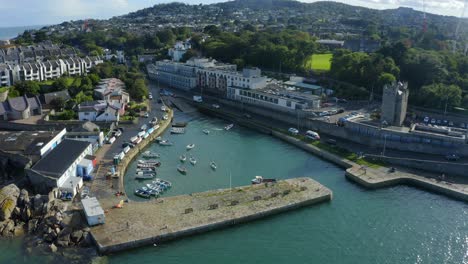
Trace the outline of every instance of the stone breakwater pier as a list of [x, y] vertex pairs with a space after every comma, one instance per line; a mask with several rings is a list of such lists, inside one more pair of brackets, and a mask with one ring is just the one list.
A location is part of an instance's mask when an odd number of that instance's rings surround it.
[[163, 198], [146, 202], [131, 202], [120, 209], [109, 209], [118, 201], [115, 199], [101, 200], [102, 205], [110, 211], [106, 216], [106, 224], [92, 228], [91, 233], [100, 253], [105, 254], [148, 245], [158, 244], [162, 242], [171, 240], [258, 219], [290, 210], [331, 200], [332, 192], [321, 184], [309, 178], [296, 178], [271, 183], [216, 190], [199, 193]]

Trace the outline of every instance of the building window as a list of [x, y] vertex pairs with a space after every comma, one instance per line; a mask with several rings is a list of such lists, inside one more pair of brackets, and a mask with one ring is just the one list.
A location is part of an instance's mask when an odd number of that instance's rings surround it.
[[287, 101], [286, 104], [287, 107], [291, 107], [291, 101]]

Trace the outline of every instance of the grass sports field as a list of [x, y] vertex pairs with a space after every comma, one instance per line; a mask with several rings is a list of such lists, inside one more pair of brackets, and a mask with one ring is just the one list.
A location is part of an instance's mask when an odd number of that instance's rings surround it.
[[330, 53], [326, 53], [328, 54], [314, 54], [310, 57], [306, 63], [306, 67], [315, 71], [329, 71], [331, 66], [331, 60], [333, 55]]

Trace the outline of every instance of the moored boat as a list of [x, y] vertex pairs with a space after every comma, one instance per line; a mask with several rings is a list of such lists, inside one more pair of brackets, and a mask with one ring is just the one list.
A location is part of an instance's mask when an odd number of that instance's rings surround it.
[[190, 159], [189, 160], [192, 165], [194, 165], [198, 162], [197, 161], [194, 157], [190, 157]]
[[167, 140], [162, 140], [158, 143], [162, 146], [172, 146], [173, 144], [173, 143]]
[[140, 174], [136, 174], [135, 177], [136, 180], [147, 180], [152, 179], [157, 175], [154, 173], [144, 173]]
[[185, 162], [187, 158], [185, 155], [181, 155], [179, 158], [179, 159], [181, 162]]
[[187, 169], [183, 166], [178, 166], [177, 169], [180, 173], [185, 174], [187, 173]]
[[195, 144], [190, 144], [186, 146], [186, 149], [189, 150], [193, 149], [195, 146]]
[[185, 132], [185, 128], [181, 127], [174, 127], [170, 129], [170, 133], [173, 134], [184, 134]]
[[179, 122], [172, 124], [172, 127], [186, 127], [187, 126], [187, 122]]
[[204, 129], [203, 132], [203, 133], [207, 135], [211, 132], [207, 129]]
[[158, 163], [154, 164], [150, 163], [145, 163], [137, 164], [137, 168], [150, 168], [155, 169], [155, 168], [160, 166], [161, 165], [159, 161]]
[[211, 161], [210, 166], [213, 170], [216, 170], [217, 168], [217, 164], [213, 161]]
[[227, 131], [233, 128], [234, 124], [230, 124], [224, 127], [226, 128], [223, 128]]
[[152, 151], [145, 151], [142, 156], [144, 158], [160, 158], [160, 154], [151, 152]]
[[139, 196], [140, 197], [149, 199], [151, 195], [147, 192], [141, 189], [136, 189], [135, 191], [135, 195]]
[[276, 179], [272, 178], [264, 178], [261, 176], [256, 176], [255, 178], [251, 180], [251, 183], [254, 184], [259, 184], [269, 182], [276, 182]]

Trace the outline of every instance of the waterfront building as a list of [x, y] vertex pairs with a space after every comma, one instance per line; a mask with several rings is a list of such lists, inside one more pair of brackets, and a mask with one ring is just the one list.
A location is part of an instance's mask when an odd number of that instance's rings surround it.
[[409, 93], [409, 89], [407, 87], [407, 83], [396, 82], [389, 85], [385, 85], [383, 91], [382, 103], [381, 114], [381, 121], [386, 123], [388, 125], [401, 126], [405, 120], [408, 102]]
[[246, 68], [241, 72], [234, 70], [228, 70], [213, 68], [209, 68], [199, 69], [198, 74], [198, 86], [202, 88], [204, 91], [226, 97], [228, 87], [237, 87], [245, 89], [258, 89], [265, 88], [267, 84], [267, 78], [261, 75], [261, 70], [257, 68]]
[[40, 101], [38, 96], [28, 98], [27, 96], [19, 96], [21, 97], [10, 98], [3, 102], [0, 102], [0, 119], [7, 120], [15, 120], [26, 119], [33, 115], [42, 115], [42, 105]]
[[92, 145], [88, 142], [75, 140], [65, 139], [57, 146], [34, 165], [30, 169], [26, 169], [26, 173], [35, 190], [40, 193], [47, 193], [56, 187], [62, 192], [72, 193], [73, 197], [83, 185], [83, 178], [78, 176], [77, 167], [87, 155], [92, 155]]
[[297, 110], [316, 109], [320, 107], [320, 97], [313, 95], [300, 93], [296, 93], [291, 91], [287, 91], [276, 86], [269, 85], [267, 88], [261, 89], [252, 89], [240, 87], [234, 87], [230, 86], [228, 89], [227, 96], [228, 99], [255, 106], [272, 109], [278, 111], [291, 113]]
[[291, 88], [298, 89], [305, 92], [310, 92], [315, 95], [319, 95], [319, 96], [323, 94], [329, 95], [333, 94], [334, 91], [330, 89], [326, 89], [323, 87], [315, 84], [316, 82], [315, 80], [307, 79], [303, 77], [295, 76], [291, 76], [289, 81], [284, 82], [284, 85]]
[[66, 128], [61, 130], [53, 131], [0, 131], [0, 156], [7, 159], [22, 160], [22, 158], [26, 158], [34, 163], [55, 148], [63, 139], [66, 133]]
[[156, 65], [149, 65], [147, 66], [149, 76], [151, 79], [155, 79], [162, 83], [174, 88], [188, 91], [196, 87], [197, 83], [197, 68], [191, 65], [166, 60], [156, 62]]

